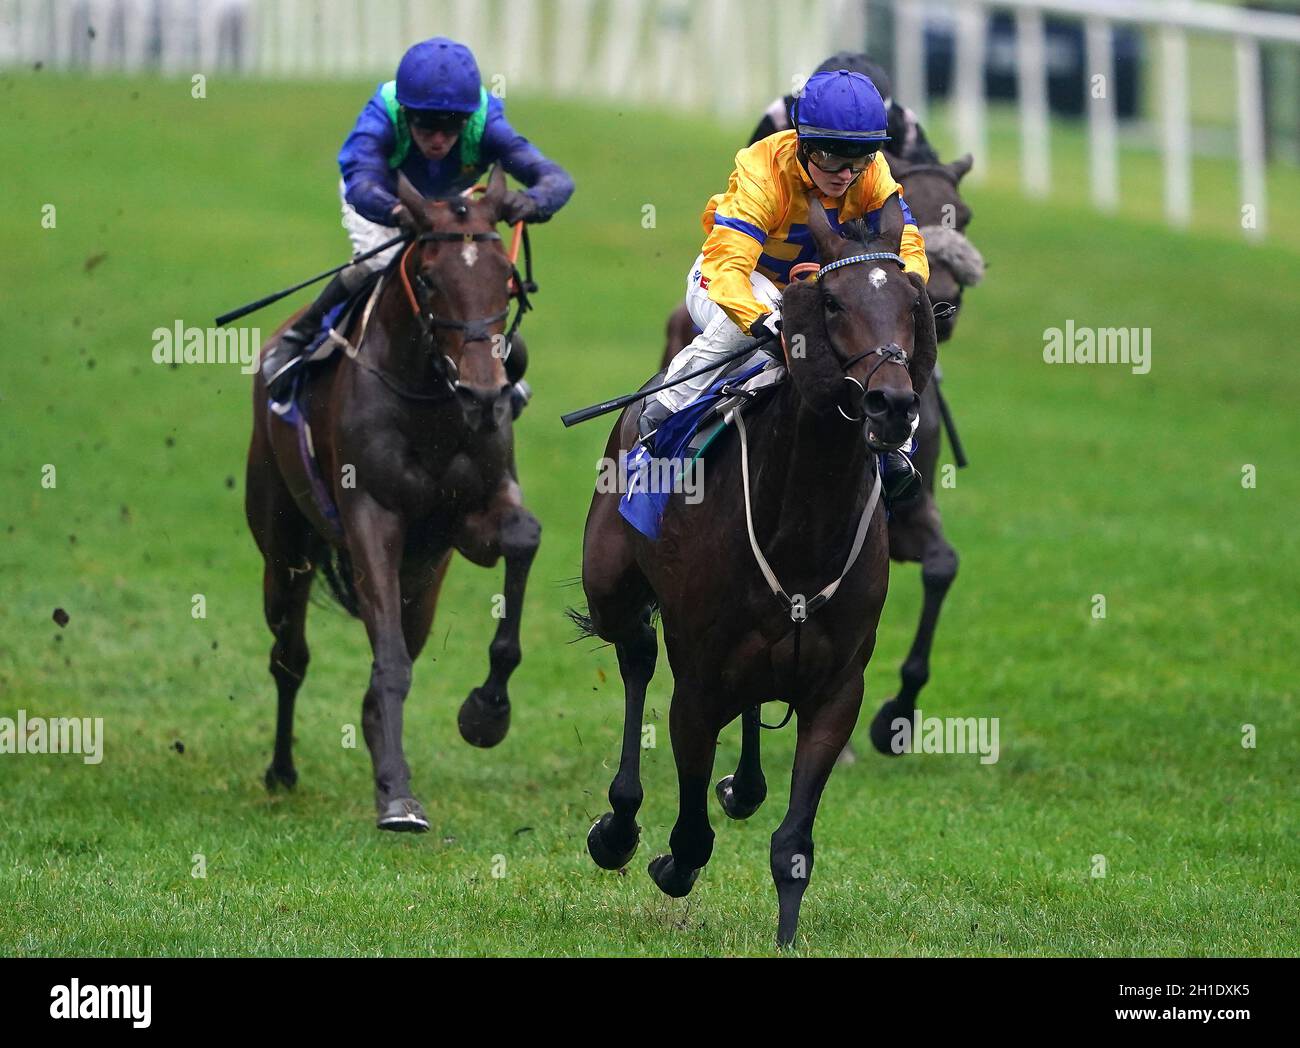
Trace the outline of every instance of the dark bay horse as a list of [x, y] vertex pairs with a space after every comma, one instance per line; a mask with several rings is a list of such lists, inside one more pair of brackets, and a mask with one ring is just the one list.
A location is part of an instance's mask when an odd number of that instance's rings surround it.
[[[916, 450], [912, 458], [925, 483], [920, 498], [895, 512], [889, 521], [890, 555], [894, 560], [921, 564], [924, 602], [915, 638], [900, 670], [901, 688], [895, 697], [886, 701], [872, 722], [870, 734], [875, 749], [893, 756], [894, 718], [911, 719], [919, 693], [929, 679], [929, 658], [942, 604], [957, 572], [958, 556], [945, 536], [935, 496], [935, 479], [939, 466], [941, 414], [937, 381], [922, 390]], [[964, 235], [973, 213], [960, 194], [959, 184], [974, 164], [969, 154], [948, 163], [917, 163], [887, 154], [892, 173], [905, 186], [908, 205], [926, 237], [930, 270], [927, 291], [932, 303], [946, 303], [951, 309], [937, 310], [935, 324], [938, 342], [947, 341], [953, 334], [965, 288], [979, 282], [983, 274], [983, 260]], [[695, 336], [695, 329], [684, 302], [668, 318], [663, 367]]]
[[[935, 494], [941, 444], [941, 414], [939, 385], [936, 380], [923, 391], [913, 461], [925, 482], [921, 496], [892, 513], [889, 525], [891, 559], [920, 564], [924, 603], [913, 642], [900, 668], [900, 689], [894, 697], [885, 701], [871, 723], [870, 736], [875, 750], [893, 756], [902, 751], [894, 746], [896, 717], [911, 721], [919, 693], [929, 679], [929, 660], [942, 604], [957, 573], [958, 557], [944, 532]], [[930, 271], [927, 289], [932, 301], [950, 307], [936, 312], [936, 336], [941, 343], [952, 337], [965, 288], [982, 279], [983, 260], [964, 235], [971, 218], [971, 209], [961, 197], [959, 183], [972, 167], [972, 158], [968, 155], [946, 164], [916, 164], [890, 157], [891, 170], [905, 187], [909, 206], [926, 239]]]
[[[246, 517], [264, 559], [264, 613], [274, 638], [269, 667], [279, 695], [274, 757], [265, 777], [268, 789], [296, 784], [292, 740], [294, 703], [308, 665], [305, 622], [309, 593], [318, 567], [346, 608], [363, 619], [374, 657], [362, 708], [362, 726], [373, 763], [379, 829], [425, 831], [430, 825], [412, 790], [402, 743], [403, 705], [412, 682], [412, 667], [430, 631], [440, 586], [454, 550], [483, 567], [505, 558], [504, 608], [489, 648], [489, 676], [462, 704], [457, 722], [464, 739], [477, 746], [495, 746], [509, 726], [508, 678], [520, 661], [519, 631], [526, 580], [540, 537], [540, 524], [522, 504], [514, 463], [510, 392], [503, 360], [509, 353], [503, 333], [514, 286], [523, 308], [520, 280], [495, 231], [505, 190], [505, 175], [496, 168], [481, 199], [426, 200], [402, 178], [398, 194], [415, 220], [418, 234], [388, 267], [361, 331], [344, 332], [356, 347], [313, 369], [302, 404], [328, 500], [313, 496], [313, 483], [293, 427], [270, 416], [261, 373], [254, 379], [252, 436], [247, 469]], [[337, 508], [336, 515], [321, 511], [322, 500]]]
[[[614, 644], [625, 689], [625, 723], [619, 768], [608, 793], [612, 810], [594, 824], [587, 839], [592, 858], [604, 869], [619, 869], [633, 857], [639, 838], [641, 724], [646, 689], [658, 659], [652, 609], [659, 607], [674, 683], [669, 723], [680, 792], [679, 816], [670, 837], [671, 852], [650, 862], [649, 875], [670, 897], [686, 896], [713, 849], [707, 802], [718, 731], [738, 716], [744, 717], [743, 750], [736, 772], [718, 784], [718, 797], [728, 817], [747, 818], [767, 793], [758, 753], [758, 703], [778, 699], [788, 702], [799, 720], [789, 809], [771, 841], [771, 867], [779, 902], [778, 943], [792, 943], [813, 860], [812, 826], [823, 788], [856, 722], [888, 579], [888, 540], [873, 451], [902, 445], [937, 357], [932, 310], [921, 278], [901, 272], [902, 210], [895, 196], [884, 206], [880, 237], [868, 243], [836, 236], [815, 196], [810, 202], [809, 226], [822, 263], [859, 257], [810, 283], [792, 283], [783, 294], [784, 333], [790, 375], [708, 460], [706, 497], [693, 505], [679, 495], [670, 498], [658, 541], [650, 542], [618, 514], [619, 495], [598, 488], [588, 513], [582, 571], [590, 618], [576, 617], [588, 631]], [[633, 446], [639, 410], [630, 407], [615, 426], [604, 453], [612, 461]], [[741, 436], [748, 441], [748, 466], [744, 467]]]

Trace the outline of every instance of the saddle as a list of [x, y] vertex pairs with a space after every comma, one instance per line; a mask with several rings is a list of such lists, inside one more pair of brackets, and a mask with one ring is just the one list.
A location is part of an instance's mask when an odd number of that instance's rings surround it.
[[[662, 518], [670, 496], [677, 491], [695, 466], [731, 424], [737, 410], [749, 408], [787, 378], [785, 365], [760, 349], [727, 367], [704, 393], [665, 420], [654, 434], [653, 449], [639, 440], [624, 462], [619, 513], [634, 527], [653, 541], [659, 537]], [[664, 380], [662, 371], [641, 388], [648, 388]], [[627, 418], [634, 433], [640, 407]]]
[[[338, 348], [352, 345], [344, 335], [353, 327], [354, 323], [376, 293], [383, 274], [382, 269], [369, 273], [358, 288], [352, 292], [346, 300], [330, 310], [323, 317], [320, 329], [304, 351], [303, 360], [307, 366], [329, 359]], [[362, 320], [368, 320], [368, 312]], [[302, 368], [300, 374], [308, 369]]]

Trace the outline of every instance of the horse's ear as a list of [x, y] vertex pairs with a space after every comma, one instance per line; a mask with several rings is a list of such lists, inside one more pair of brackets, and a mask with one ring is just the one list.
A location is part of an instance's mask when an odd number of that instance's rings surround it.
[[913, 390], [919, 395], [928, 383], [937, 361], [937, 341], [933, 309], [924, 280], [918, 273], [908, 271], [907, 276], [920, 294], [914, 308], [914, 338], [909, 370]]
[[969, 152], [946, 165], [949, 171], [958, 183], [973, 168], [973, 157]]
[[409, 180], [405, 174], [399, 171], [397, 178], [397, 194], [400, 201], [410, 213], [421, 228], [429, 227], [430, 222], [427, 210], [427, 200]]
[[901, 250], [903, 230], [906, 221], [902, 208], [898, 191], [895, 191], [885, 202], [880, 209], [879, 234], [886, 242], [892, 252], [898, 254]]
[[896, 181], [902, 181], [902, 176], [911, 169], [912, 165], [905, 159], [891, 153], [885, 152], [885, 158], [888, 164], [890, 172], [894, 175]]
[[494, 164], [489, 175], [486, 190], [481, 201], [489, 210], [494, 217], [499, 216], [501, 207], [507, 188], [504, 170], [500, 164]]
[[815, 192], [808, 192], [808, 225], [820, 258], [824, 262], [833, 261], [837, 256], [836, 246], [841, 239], [831, 226], [824, 208]]

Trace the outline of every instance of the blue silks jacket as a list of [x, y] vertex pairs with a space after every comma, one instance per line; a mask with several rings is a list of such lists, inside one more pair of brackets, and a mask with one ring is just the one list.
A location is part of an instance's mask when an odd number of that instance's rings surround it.
[[347, 202], [365, 218], [383, 225], [391, 225], [391, 212], [399, 202], [396, 196], [396, 177], [399, 170], [426, 196], [443, 196], [463, 190], [474, 184], [493, 163], [501, 162], [506, 172], [525, 186], [538, 207], [542, 218], [549, 217], [567, 202], [574, 189], [574, 181], [562, 167], [547, 158], [507, 122], [500, 98], [487, 94], [487, 112], [476, 163], [467, 164], [463, 156], [461, 139], [442, 161], [428, 161], [412, 143], [396, 169], [389, 164], [397, 146], [397, 133], [380, 86], [364, 107], [338, 156]]

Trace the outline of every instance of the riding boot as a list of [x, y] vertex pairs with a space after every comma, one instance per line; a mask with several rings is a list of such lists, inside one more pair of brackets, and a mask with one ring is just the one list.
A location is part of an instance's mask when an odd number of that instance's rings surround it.
[[271, 400], [281, 402], [289, 393], [294, 375], [300, 365], [303, 352], [318, 332], [324, 315], [347, 298], [350, 292], [341, 275], [335, 275], [312, 304], [266, 353], [260, 368]]
[[908, 506], [920, 496], [923, 486], [921, 475], [913, 465], [909, 454], [901, 450], [895, 450], [882, 455], [882, 492], [886, 508], [892, 510]]
[[638, 420], [638, 434], [643, 445], [653, 451], [652, 438], [662, 424], [674, 412], [657, 396], [651, 396], [644, 401], [641, 414]]

